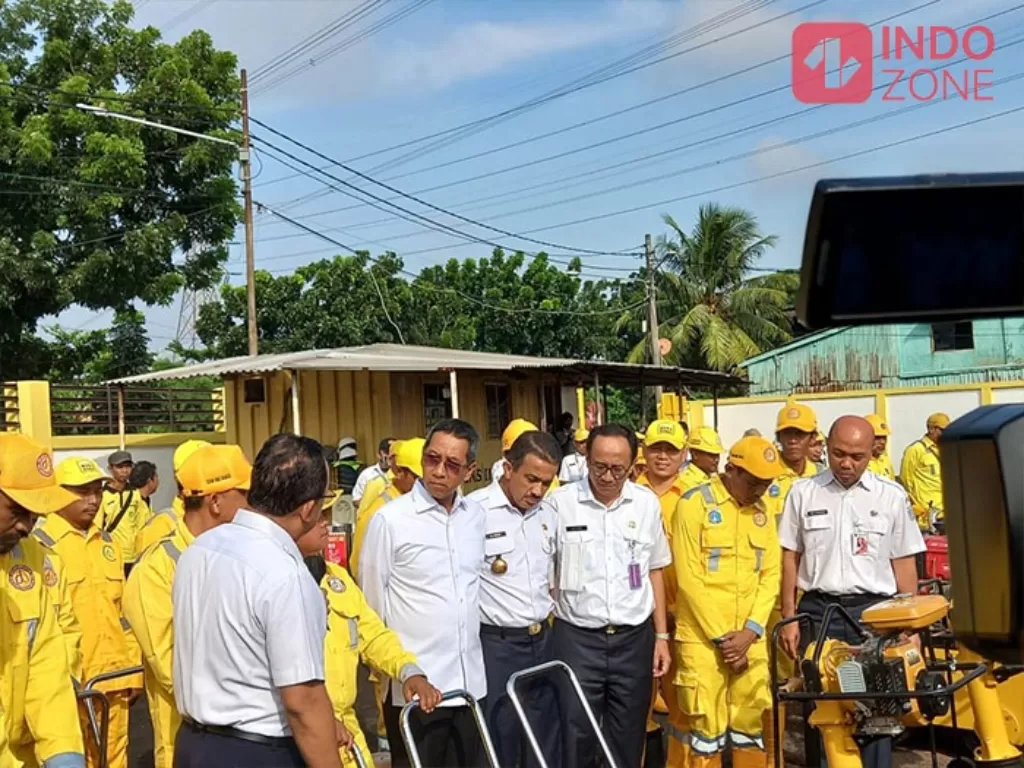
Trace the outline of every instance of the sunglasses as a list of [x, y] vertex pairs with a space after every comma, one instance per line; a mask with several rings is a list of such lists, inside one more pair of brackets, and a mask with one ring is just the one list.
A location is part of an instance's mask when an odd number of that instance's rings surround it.
[[425, 469], [433, 469], [443, 464], [446, 472], [449, 476], [456, 476], [466, 471], [470, 466], [452, 459], [447, 459], [434, 452], [426, 452], [423, 456], [422, 462]]

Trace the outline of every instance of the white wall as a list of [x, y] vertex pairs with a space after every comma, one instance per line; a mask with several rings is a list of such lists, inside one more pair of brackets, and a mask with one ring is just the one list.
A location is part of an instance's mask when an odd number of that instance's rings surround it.
[[[173, 471], [173, 454], [175, 446], [148, 446], [146, 447], [131, 447], [130, 452], [135, 461], [146, 460], [156, 464], [160, 483], [158, 490], [152, 500], [152, 507], [155, 512], [170, 506], [176, 493], [176, 487]], [[71, 456], [92, 458], [106, 471], [108, 467], [108, 459], [112, 449], [104, 449], [58, 449], [54, 451], [56, 463]]]
[[888, 421], [891, 432], [889, 452], [897, 472], [899, 472], [899, 463], [906, 447], [925, 434], [927, 417], [936, 412], [943, 412], [954, 420], [981, 405], [980, 391], [953, 391], [951, 392], [934, 392], [895, 394], [887, 396], [888, 412]]

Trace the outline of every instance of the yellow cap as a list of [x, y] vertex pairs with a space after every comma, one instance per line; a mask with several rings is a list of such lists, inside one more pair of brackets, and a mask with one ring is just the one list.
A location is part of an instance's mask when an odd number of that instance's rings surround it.
[[651, 422], [644, 436], [644, 445], [652, 446], [658, 443], [667, 443], [678, 450], [682, 450], [686, 446], [687, 438], [686, 432], [677, 421], [664, 419]]
[[937, 428], [944, 429], [948, 427], [951, 421], [949, 415], [939, 412], [929, 416], [927, 420], [927, 428]]
[[538, 427], [525, 419], [517, 418], [510, 422], [502, 434], [502, 452], [504, 453], [510, 450], [515, 441], [524, 433], [532, 431], [538, 431]]
[[574, 441], [578, 443], [586, 442], [589, 438], [590, 433], [588, 429], [584, 428], [580, 428], [575, 431], [574, 436]]
[[876, 414], [870, 414], [865, 417], [872, 427], [875, 437], [890, 436], [890, 430], [887, 423], [883, 421], [882, 417]]
[[177, 473], [188, 458], [198, 450], [211, 445], [208, 441], [191, 439], [184, 442], [175, 449], [172, 462], [174, 472]]
[[61, 487], [56, 481], [51, 451], [27, 437], [18, 433], [0, 433], [0, 490], [17, 504], [35, 514], [43, 515], [55, 512], [77, 501], [78, 497]]
[[724, 452], [724, 449], [717, 431], [712, 427], [702, 426], [692, 432], [687, 443], [687, 447], [692, 450], [696, 450], [715, 455], [719, 455]]
[[404, 441], [399, 439], [395, 439], [390, 442], [388, 453], [389, 458], [397, 457], [399, 449]]
[[418, 477], [423, 477], [422, 457], [426, 442], [423, 438], [414, 438], [402, 441], [400, 448], [395, 457], [395, 466], [406, 469], [414, 473]]
[[792, 428], [807, 433], [817, 432], [818, 426], [815, 412], [811, 407], [798, 403], [788, 403], [778, 412], [776, 431], [781, 431], [788, 428]]
[[325, 511], [333, 510], [332, 509], [343, 494], [342, 489], [337, 489], [332, 491], [329, 491], [324, 500], [322, 508]]
[[207, 496], [235, 489], [248, 491], [250, 487], [252, 468], [238, 445], [211, 445], [197, 450], [186, 460], [177, 474], [178, 481], [182, 486], [186, 496]]
[[78, 487], [87, 485], [96, 481], [108, 480], [109, 476], [103, 471], [94, 459], [83, 457], [69, 457], [58, 464], [55, 471], [55, 480], [58, 485], [66, 487]]
[[771, 480], [780, 476], [784, 471], [776, 449], [770, 442], [761, 437], [750, 436], [743, 438], [731, 447], [729, 454], [728, 463], [745, 470], [755, 477], [764, 480]]

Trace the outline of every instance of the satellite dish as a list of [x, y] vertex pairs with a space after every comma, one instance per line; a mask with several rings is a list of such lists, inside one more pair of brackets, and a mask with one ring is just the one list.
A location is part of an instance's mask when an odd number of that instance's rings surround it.
[[660, 353], [662, 357], [666, 356], [671, 352], [672, 348], [672, 343], [669, 339], [665, 338], [661, 338], [658, 342]]

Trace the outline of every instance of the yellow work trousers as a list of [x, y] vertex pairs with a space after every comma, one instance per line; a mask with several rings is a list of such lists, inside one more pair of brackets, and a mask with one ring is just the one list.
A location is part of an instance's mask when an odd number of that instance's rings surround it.
[[674, 648], [676, 671], [674, 678], [687, 746], [686, 765], [690, 768], [706, 768], [717, 764], [714, 759], [731, 743], [735, 768], [763, 768], [768, 763], [762, 740], [764, 711], [771, 707], [766, 646], [762, 639], [754, 643], [747, 652], [748, 667], [743, 673], [735, 674], [725, 665], [718, 650], [710, 641], [676, 642]]
[[[365, 764], [369, 766], [374, 765], [373, 758], [359, 724], [354, 708], [349, 708], [342, 717], [342, 721], [345, 726], [353, 735], [355, 739], [356, 748], [360, 751], [364, 759]], [[340, 753], [342, 764], [344, 768], [356, 768], [357, 765], [351, 751], [347, 749], [341, 749]]]
[[[128, 768], [128, 750], [130, 691], [106, 691], [110, 712], [107, 739], [107, 752], [108, 768]], [[99, 768], [99, 748], [94, 737], [84, 705], [80, 705], [80, 719], [85, 746], [87, 768]], [[94, 705], [98, 721], [101, 716], [98, 707]]]
[[676, 654], [673, 654], [672, 662], [668, 673], [659, 680], [662, 696], [668, 709], [668, 714], [666, 728], [667, 735], [666, 768], [686, 768], [688, 755], [686, 734], [689, 730], [689, 723], [686, 717], [680, 709], [679, 694], [674, 682], [677, 672], [677, 666]]
[[174, 743], [181, 721], [173, 695], [169, 692], [162, 689], [147, 675], [145, 693], [153, 731], [154, 749], [154, 768], [173, 768]]

